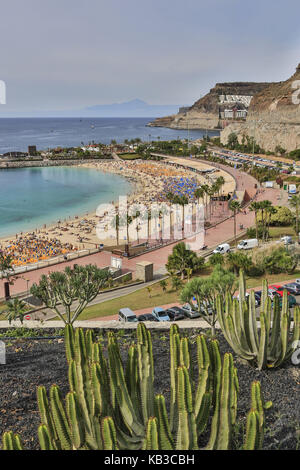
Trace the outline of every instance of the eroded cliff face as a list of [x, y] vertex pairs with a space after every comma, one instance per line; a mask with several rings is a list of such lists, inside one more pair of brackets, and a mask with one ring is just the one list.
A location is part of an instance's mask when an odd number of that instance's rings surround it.
[[[271, 84], [268, 83], [236, 82], [231, 83], [218, 83], [215, 87], [211, 89], [209, 93], [195, 102], [187, 111], [176, 115], [160, 118], [157, 119], [148, 125], [155, 127], [168, 127], [178, 129], [216, 129], [220, 128], [221, 122], [221, 112], [225, 107], [240, 109], [247, 109], [251, 98], [257, 93], [263, 90]], [[225, 97], [232, 97], [233, 101], [229, 103]], [[236, 102], [233, 100], [237, 98]]]
[[240, 142], [244, 135], [253, 136], [258, 144], [264, 149], [268, 151], [274, 151], [276, 146], [280, 146], [289, 151], [300, 148], [300, 65], [299, 64], [294, 75], [286, 81], [273, 84], [254, 96], [251, 102], [246, 122], [240, 124], [236, 123], [231, 124], [224, 129], [221, 133], [221, 142], [226, 144], [230, 133], [235, 132], [238, 136]]

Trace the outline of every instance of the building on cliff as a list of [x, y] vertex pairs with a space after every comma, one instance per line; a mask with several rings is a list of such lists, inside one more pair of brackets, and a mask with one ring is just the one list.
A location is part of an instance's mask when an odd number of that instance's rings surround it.
[[247, 118], [245, 122], [237, 122], [229, 124], [221, 133], [221, 142], [226, 145], [230, 134], [235, 133], [238, 137], [240, 143], [244, 136], [248, 136], [253, 137], [259, 146], [267, 151], [275, 151], [276, 147], [280, 147], [289, 152], [300, 148], [300, 64], [299, 64], [294, 75], [285, 81], [270, 84], [262, 90], [254, 95], [249, 106]]
[[246, 119], [249, 106], [254, 95], [270, 85], [269, 83], [235, 82], [231, 83], [219, 83], [207, 94], [194, 103], [190, 108], [186, 108], [180, 109], [178, 114], [157, 119], [148, 125], [155, 127], [168, 127], [178, 129], [221, 129], [227, 124], [227, 120], [241, 120]]

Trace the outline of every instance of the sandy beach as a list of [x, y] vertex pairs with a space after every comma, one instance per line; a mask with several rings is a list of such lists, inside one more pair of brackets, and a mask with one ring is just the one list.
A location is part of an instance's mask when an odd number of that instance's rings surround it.
[[[115, 217], [111, 214], [97, 210], [95, 212], [78, 215], [50, 226], [45, 226], [33, 232], [18, 234], [12, 237], [6, 237], [0, 240], [0, 248], [5, 251], [9, 246], [9, 253], [18, 259], [17, 265], [22, 265], [83, 249], [95, 248], [102, 244], [106, 246], [116, 246], [116, 232], [113, 221]], [[130, 161], [114, 160], [116, 161], [101, 161], [79, 165], [99, 171], [118, 174], [128, 179], [132, 185], [132, 191], [127, 195], [128, 207], [133, 207], [150, 209], [155, 203], [166, 204], [166, 190], [182, 181], [183, 190], [187, 185], [189, 191], [194, 187], [204, 184], [212, 184], [218, 177], [223, 176], [225, 180], [223, 194], [234, 191], [234, 180], [230, 175], [222, 170], [216, 170], [208, 175], [200, 175], [188, 169], [178, 168], [167, 163], [163, 162], [138, 160]], [[147, 238], [147, 222], [140, 217], [130, 225], [129, 230], [130, 241]], [[124, 223], [120, 227], [119, 244], [127, 244], [127, 231]], [[199, 169], [213, 169], [208, 165], [201, 162], [188, 162], [189, 166]], [[186, 160], [176, 158], [176, 163], [187, 166]], [[115, 215], [120, 201], [111, 201], [116, 210]], [[163, 224], [168, 225], [170, 219], [167, 215]]]

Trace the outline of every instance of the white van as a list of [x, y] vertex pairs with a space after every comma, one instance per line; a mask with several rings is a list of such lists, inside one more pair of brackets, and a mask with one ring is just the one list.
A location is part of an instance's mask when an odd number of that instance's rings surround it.
[[226, 243], [220, 245], [214, 250], [213, 251], [214, 254], [219, 254], [217, 253], [224, 254], [230, 252], [230, 245]]
[[258, 241], [255, 237], [255, 239], [249, 239], [243, 240], [238, 244], [237, 249], [241, 250], [245, 250], [254, 248], [258, 246]]
[[138, 322], [138, 320], [134, 312], [129, 308], [121, 308], [119, 312], [119, 321], [126, 322]]

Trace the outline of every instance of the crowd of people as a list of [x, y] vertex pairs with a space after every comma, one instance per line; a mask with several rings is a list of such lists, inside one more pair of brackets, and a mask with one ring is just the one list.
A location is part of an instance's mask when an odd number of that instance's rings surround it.
[[39, 237], [34, 234], [31, 234], [19, 237], [14, 240], [10, 240], [8, 244], [4, 247], [1, 247], [4, 256], [11, 256], [13, 266], [20, 266], [33, 263], [44, 260], [50, 259], [60, 255], [64, 255], [72, 251], [77, 251], [76, 247], [69, 243], [63, 244], [57, 239], [48, 239], [45, 237]]

